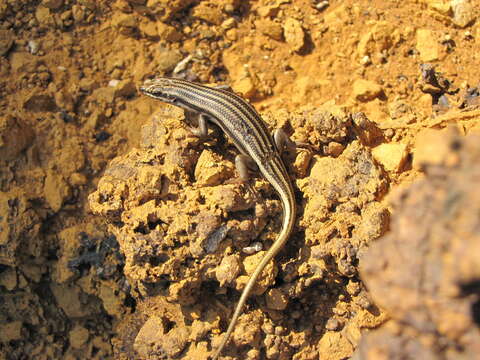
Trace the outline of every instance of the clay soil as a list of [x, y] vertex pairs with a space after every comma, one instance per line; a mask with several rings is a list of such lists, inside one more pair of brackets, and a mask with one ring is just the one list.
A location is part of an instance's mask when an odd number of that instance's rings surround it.
[[248, 184], [236, 182], [235, 147], [213, 126], [206, 140], [191, 135], [196, 116], [141, 95], [137, 89], [145, 80], [157, 76], [176, 77], [210, 85], [227, 84], [255, 106], [271, 131], [280, 127], [304, 147], [282, 154], [295, 189], [298, 211], [295, 229], [287, 244], [261, 275], [222, 358], [227, 359], [335, 360], [346, 359], [476, 359], [480, 353], [480, 62], [480, 3], [476, 0], [339, 1], [283, 0], [238, 1], [234, 0], [98, 0], [0, 0], [0, 359], [207, 359], [220, 341], [246, 281], [281, 229], [282, 206], [270, 184], [254, 171]]

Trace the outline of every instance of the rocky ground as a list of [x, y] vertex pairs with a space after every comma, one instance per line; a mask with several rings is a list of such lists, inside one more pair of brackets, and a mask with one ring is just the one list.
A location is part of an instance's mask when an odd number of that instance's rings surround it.
[[480, 132], [480, 45], [479, 4], [478, 0], [354, 1], [121, 0], [113, 1], [68, 0], [0, 1], [0, 359], [206, 359], [221, 338], [247, 278], [280, 231], [282, 207], [269, 183], [257, 175], [247, 186], [235, 182], [235, 148], [214, 129], [207, 141], [192, 136], [188, 129], [195, 116], [140, 95], [136, 89], [145, 79], [160, 75], [178, 77], [207, 84], [228, 84], [258, 109], [271, 130], [281, 127], [295, 140], [311, 146], [283, 156], [295, 187], [299, 212], [295, 231], [285, 248], [265, 270], [224, 354], [224, 359], [473, 359], [480, 351], [480, 234], [479, 230]]

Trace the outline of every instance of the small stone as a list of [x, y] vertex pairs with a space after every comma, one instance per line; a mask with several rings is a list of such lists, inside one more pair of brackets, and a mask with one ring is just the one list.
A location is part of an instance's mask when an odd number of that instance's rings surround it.
[[40, 45], [38, 41], [34, 40], [29, 40], [27, 44], [28, 51], [32, 54], [34, 55], [37, 54], [40, 48]]
[[180, 40], [182, 36], [182, 34], [175, 29], [177, 28], [174, 27], [161, 22], [158, 22], [156, 26], [157, 26], [157, 33], [160, 39], [166, 41], [170, 42], [174, 42]]
[[418, 133], [414, 143], [413, 154], [413, 168], [417, 170], [422, 170], [425, 165], [440, 165], [444, 163], [451, 151], [449, 143], [445, 141], [446, 134], [446, 130], [424, 129]]
[[236, 26], [236, 22], [235, 18], [231, 17], [227, 19], [221, 24], [221, 27], [226, 30], [230, 29]]
[[453, 20], [454, 24], [462, 28], [466, 27], [474, 22], [474, 21], [478, 15], [478, 11], [472, 0], [452, 0], [451, 5], [453, 12]]
[[14, 341], [22, 339], [22, 331], [23, 325], [21, 321], [14, 321], [6, 323], [0, 325], [0, 341], [3, 343], [7, 343], [11, 341]]
[[285, 310], [288, 304], [288, 298], [281, 290], [277, 288], [273, 288], [268, 291], [265, 298], [266, 300], [267, 306], [269, 309], [276, 310], [280, 311]]
[[215, 275], [220, 284], [221, 287], [225, 286], [225, 284], [229, 284], [233, 282], [233, 281], [240, 273], [241, 269], [241, 265], [240, 260], [238, 255], [229, 255], [231, 256], [226, 256], [222, 259], [221, 263], [215, 270]]
[[407, 159], [408, 152], [407, 151], [407, 147], [405, 144], [397, 143], [386, 143], [380, 145], [376, 147], [372, 150], [372, 154], [376, 161], [382, 165], [386, 171], [393, 172], [400, 172]]
[[[264, 293], [273, 283], [277, 274], [278, 270], [276, 265], [271, 261], [265, 268], [262, 273], [259, 277], [251, 293], [255, 295], [260, 295]], [[265, 254], [265, 250], [249, 256], [246, 256], [243, 262], [243, 265], [247, 274], [251, 275], [254, 271], [261, 260]], [[243, 288], [248, 280], [250, 276], [241, 276], [237, 278], [237, 288]]]
[[54, 25], [54, 22], [53, 17], [51, 14], [50, 9], [44, 6], [38, 6], [35, 12], [35, 16], [40, 25], [47, 26]]
[[178, 63], [182, 60], [182, 54], [177, 50], [171, 50], [163, 47], [158, 49], [157, 54], [159, 55], [154, 58], [158, 61], [158, 68], [157, 66], [158, 71], [165, 73], [170, 71], [174, 69]]
[[248, 77], [241, 78], [233, 83], [232, 87], [234, 91], [240, 94], [244, 97], [248, 99], [250, 99], [255, 95], [256, 91], [256, 89], [251, 77], [247, 76]]
[[72, 173], [69, 178], [69, 183], [73, 186], [78, 186], [85, 185], [88, 181], [84, 174], [78, 173]]
[[4, 271], [0, 273], [0, 285], [4, 287], [9, 291], [10, 291], [14, 290], [17, 286], [18, 283], [16, 270], [12, 268], [8, 267]]
[[55, 99], [51, 96], [46, 94], [38, 93], [34, 93], [24, 102], [23, 107], [27, 110], [35, 112], [50, 112], [56, 110], [56, 106]]
[[321, 1], [315, 5], [315, 8], [320, 11], [322, 11], [328, 7], [329, 5], [329, 1]]
[[55, 212], [60, 210], [64, 202], [70, 195], [70, 188], [61, 175], [53, 170], [49, 170], [46, 177], [44, 187], [44, 195], [47, 202], [51, 209]]
[[[12, 116], [2, 116], [0, 119], [0, 162], [13, 160], [13, 159], [17, 158], [20, 153], [32, 144], [34, 133], [31, 127], [27, 123], [22, 120]], [[7, 233], [5, 229], [3, 229], [3, 234]], [[5, 220], [8, 217], [4, 217]]]
[[381, 95], [383, 91], [380, 85], [372, 81], [367, 80], [363, 79], [357, 79], [353, 85], [353, 94], [354, 98], [362, 102], [368, 102], [375, 99]]
[[127, 98], [133, 96], [136, 92], [136, 88], [135, 84], [132, 80], [128, 79], [126, 79], [120, 81], [115, 88], [114, 96], [117, 97], [125, 97]]
[[70, 344], [73, 348], [78, 349], [82, 348], [83, 345], [87, 342], [89, 337], [89, 333], [87, 329], [79, 325], [76, 325], [69, 333], [69, 338]]
[[451, 7], [450, 0], [425, 0], [426, 4], [427, 3], [428, 8], [444, 16], [448, 16], [451, 15]]
[[220, 184], [232, 174], [232, 172], [221, 159], [218, 155], [209, 150], [204, 150], [201, 154], [197, 162], [195, 169], [195, 178], [199, 186], [215, 186]]
[[158, 35], [157, 24], [153, 22], [149, 22], [145, 23], [141, 23], [139, 26], [141, 33], [145, 35], [145, 37], [152, 39], [154, 39], [158, 37]]
[[257, 10], [257, 12], [259, 16], [264, 18], [267, 17], [272, 17], [276, 16], [279, 10], [279, 5], [278, 3], [276, 4], [268, 5], [259, 7]]
[[205, 1], [197, 5], [193, 10], [192, 15], [195, 17], [205, 21], [211, 24], [218, 25], [222, 24], [223, 16], [222, 12], [219, 7], [215, 6], [211, 6], [211, 2]]
[[9, 51], [12, 46], [14, 42], [14, 33], [10, 30], [0, 30], [0, 56], [6, 55], [8, 51]]
[[326, 155], [337, 157], [342, 153], [345, 148], [345, 147], [343, 144], [335, 142], [331, 141], [333, 142], [330, 142], [325, 150]]
[[76, 4], [72, 6], [72, 16], [76, 23], [80, 23], [84, 21], [87, 15], [84, 7], [77, 4]]
[[275, 40], [280, 41], [283, 39], [283, 31], [282, 26], [278, 23], [268, 19], [260, 19], [256, 21], [255, 20], [255, 25], [256, 29], [260, 31], [263, 34]]
[[116, 15], [113, 19], [112, 24], [117, 28], [118, 28], [120, 33], [124, 35], [130, 35], [134, 33], [137, 27], [137, 21], [135, 17], [131, 14], [122, 14], [124, 13]]
[[336, 318], [330, 318], [327, 322], [325, 326], [326, 329], [330, 331], [339, 331], [342, 325], [340, 321]]
[[62, 0], [43, 0], [42, 3], [42, 5], [52, 10], [56, 10], [63, 6], [64, 1]]
[[300, 50], [304, 46], [305, 42], [305, 35], [301, 23], [297, 20], [293, 18], [287, 18], [285, 22], [283, 27], [285, 40], [289, 44], [292, 51], [296, 52]]
[[161, 318], [156, 316], [151, 316], [143, 325], [137, 334], [134, 342], [133, 347], [138, 354], [139, 355], [144, 358], [148, 358], [155, 343], [161, 344], [164, 336], [163, 323]]
[[439, 59], [439, 46], [435, 34], [432, 30], [428, 29], [418, 29], [416, 35], [416, 48], [420, 55], [421, 62], [430, 62], [435, 61]]

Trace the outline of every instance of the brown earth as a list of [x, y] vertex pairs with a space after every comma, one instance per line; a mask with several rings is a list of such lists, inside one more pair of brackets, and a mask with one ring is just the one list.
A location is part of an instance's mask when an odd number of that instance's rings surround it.
[[237, 183], [233, 159], [238, 152], [216, 131], [205, 141], [192, 136], [188, 129], [194, 118], [183, 111], [140, 96], [136, 88], [146, 79], [159, 75], [178, 77], [207, 84], [228, 84], [257, 107], [271, 130], [280, 127], [312, 148], [283, 156], [295, 185], [299, 213], [295, 231], [285, 248], [265, 270], [225, 352], [224, 359], [474, 359], [480, 351], [479, 189], [480, 131], [480, 33], [478, 0], [357, 1], [263, 0], [259, 1], [137, 0], [97, 1], [84, 0], [0, 1], [0, 359], [206, 359], [221, 338], [248, 276], [280, 231], [281, 205], [269, 184], [258, 175], [246, 186]]

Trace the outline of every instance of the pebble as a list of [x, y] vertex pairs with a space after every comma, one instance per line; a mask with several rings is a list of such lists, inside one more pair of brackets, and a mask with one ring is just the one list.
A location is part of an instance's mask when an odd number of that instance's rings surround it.
[[263, 246], [261, 242], [255, 242], [250, 246], [244, 247], [242, 250], [244, 254], [251, 255], [260, 251], [263, 249]]
[[353, 94], [354, 98], [362, 102], [368, 102], [376, 98], [381, 95], [383, 91], [381, 86], [375, 82], [369, 80], [361, 79], [357, 79], [353, 85]]
[[451, 0], [451, 7], [453, 11], [453, 20], [454, 24], [460, 27], [464, 28], [473, 23], [476, 17], [476, 10], [472, 0]]
[[315, 5], [315, 8], [320, 11], [322, 11], [328, 7], [329, 5], [329, 1], [321, 1]]
[[283, 26], [284, 36], [287, 43], [290, 47], [292, 51], [296, 52], [300, 50], [304, 46], [305, 42], [305, 34], [302, 27], [301, 23], [297, 20], [293, 18], [287, 18]]
[[43, 0], [42, 3], [42, 5], [52, 10], [56, 10], [63, 6], [64, 0]]
[[282, 26], [278, 23], [268, 19], [260, 19], [256, 21], [255, 22], [255, 26], [257, 30], [258, 30], [263, 34], [275, 40], [280, 41], [282, 40], [283, 36], [283, 31]]
[[87, 341], [89, 336], [89, 333], [87, 329], [81, 326], [77, 325], [70, 331], [69, 336], [70, 345], [74, 348], [76, 349], [80, 349]]
[[439, 59], [439, 45], [435, 34], [432, 30], [428, 29], [418, 29], [416, 35], [416, 48], [420, 55], [421, 62], [430, 62], [435, 61]]
[[9, 51], [12, 46], [14, 42], [14, 33], [10, 30], [0, 30], [0, 56], [4, 55]]
[[38, 53], [40, 46], [39, 42], [35, 40], [29, 40], [27, 44], [27, 48], [30, 53], [34, 55]]
[[386, 171], [400, 173], [406, 161], [408, 156], [407, 147], [405, 144], [397, 143], [385, 143], [376, 147], [372, 150], [372, 154], [376, 161], [382, 165]]
[[339, 331], [342, 325], [340, 321], [338, 319], [334, 318], [330, 318], [327, 322], [325, 326], [326, 329], [330, 331]]

